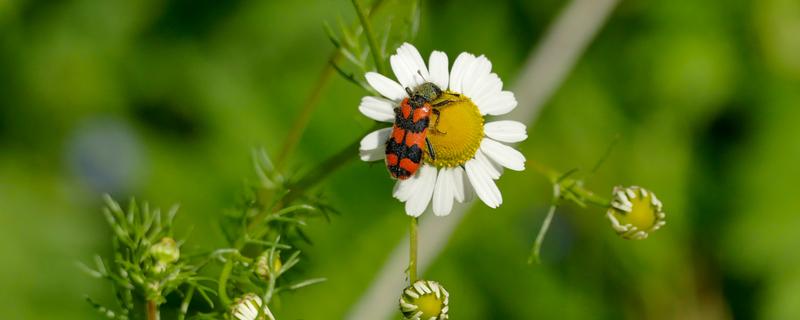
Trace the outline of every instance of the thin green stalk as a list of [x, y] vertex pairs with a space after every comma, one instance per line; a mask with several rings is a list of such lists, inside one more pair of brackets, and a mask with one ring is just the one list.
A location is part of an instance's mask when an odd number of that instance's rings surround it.
[[609, 207], [611, 205], [610, 200], [595, 194], [591, 191], [581, 186], [576, 184], [572, 185], [567, 185], [566, 183], [562, 183], [562, 187], [569, 192], [574, 194], [580, 198], [588, 203], [593, 204], [600, 207], [605, 208]]
[[247, 227], [247, 234], [251, 234], [251, 231], [263, 221], [269, 215], [276, 211], [281, 210], [285, 205], [290, 203], [306, 191], [325, 179], [332, 173], [356, 158], [361, 138], [358, 138], [343, 148], [338, 152], [325, 160], [306, 174], [301, 179], [289, 186], [289, 192], [281, 199], [281, 203], [275, 206], [271, 209], [263, 210], [253, 218]]
[[560, 185], [561, 196], [568, 192], [574, 195], [579, 199], [601, 207], [606, 207], [610, 206], [610, 200], [595, 194], [581, 185], [577, 179], [567, 178], [562, 178], [563, 175], [555, 170], [534, 160], [530, 159], [525, 162], [528, 167], [532, 168], [547, 178], [551, 183]]
[[188, 312], [188, 308], [191, 301], [193, 297], [195, 291], [195, 287], [193, 286], [191, 287], [190, 287], [183, 300], [180, 308], [180, 312], [178, 316], [178, 320], [185, 320], [186, 317]]
[[359, 3], [358, 0], [352, 0], [353, 5], [355, 9], [363, 28], [366, 36], [375, 65], [378, 71], [383, 74], [386, 74], [384, 59], [382, 51], [375, 37], [369, 21], [368, 17], [363, 8]]
[[[283, 169], [289, 155], [293, 152], [300, 140], [309, 122], [314, 111], [320, 100], [323, 91], [329, 82], [334, 70], [328, 62], [321, 72], [319, 77], [310, 94], [301, 107], [300, 112], [289, 131], [276, 161], [276, 169], [280, 171]], [[340, 59], [341, 55], [339, 50], [335, 50], [330, 56], [329, 61], [335, 63]]]
[[340, 151], [328, 158], [306, 174], [291, 187], [292, 191], [299, 192], [309, 189], [326, 178], [332, 173], [351, 161], [356, 159], [362, 137], [367, 134], [381, 127], [381, 124], [376, 124], [349, 144], [341, 149]]
[[408, 269], [409, 277], [409, 281], [412, 285], [417, 279], [417, 257], [418, 235], [418, 217], [412, 217], [411, 221], [410, 230], [410, 234], [409, 238], [410, 240], [409, 263]]
[[553, 197], [551, 205], [546, 216], [544, 220], [537, 236], [535, 242], [528, 260], [528, 264], [532, 264], [534, 262], [541, 263], [540, 254], [541, 248], [543, 241], [551, 223], [555, 213], [560, 199], [560, 184], [554, 184], [553, 189]]
[[230, 276], [233, 266], [233, 259], [229, 258], [221, 271], [220, 276], [218, 282], [218, 293], [220, 300], [223, 304], [223, 305], [227, 307], [231, 304], [231, 300], [227, 294], [227, 282]]
[[274, 294], [276, 283], [276, 276], [272, 275], [274, 276], [270, 276], [268, 283], [268, 287], [263, 300], [264, 301], [264, 305], [268, 305], [271, 301]]
[[[328, 62], [323, 68], [317, 81], [312, 89], [310, 94], [301, 107], [300, 112], [290, 128], [286, 138], [276, 160], [276, 168], [279, 172], [284, 168], [289, 155], [295, 150], [307, 126], [314, 111], [320, 100], [322, 92], [327, 86], [335, 69], [334, 67], [342, 57], [340, 49], [334, 49], [329, 56]], [[375, 13], [382, 4], [384, 0], [376, 0], [373, 4], [367, 16], [370, 17]], [[362, 14], [364, 10], [359, 10]]]

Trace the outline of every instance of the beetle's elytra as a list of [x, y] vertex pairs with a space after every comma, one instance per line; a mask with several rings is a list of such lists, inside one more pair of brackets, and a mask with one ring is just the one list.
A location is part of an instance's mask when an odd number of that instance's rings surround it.
[[426, 137], [431, 113], [439, 114], [437, 108], [450, 102], [446, 101], [432, 105], [431, 103], [442, 95], [442, 90], [433, 83], [427, 82], [417, 87], [414, 91], [406, 87], [409, 97], [404, 99], [398, 107], [394, 108], [395, 120], [391, 137], [386, 141], [386, 165], [393, 178], [404, 180], [413, 176], [419, 167], [422, 160], [424, 147], [428, 148], [429, 155], [435, 159], [435, 152]]

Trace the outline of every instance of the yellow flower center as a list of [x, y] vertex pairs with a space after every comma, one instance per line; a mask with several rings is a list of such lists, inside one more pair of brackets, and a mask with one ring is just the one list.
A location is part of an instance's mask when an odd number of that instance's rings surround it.
[[431, 104], [435, 104], [444, 101], [452, 101], [438, 108], [440, 115], [431, 114], [427, 137], [435, 153], [435, 159], [432, 158], [426, 147], [424, 161], [439, 168], [446, 167], [454, 167], [462, 165], [473, 158], [479, 147], [484, 135], [483, 128], [484, 120], [478, 108], [468, 97], [448, 91]]
[[642, 198], [641, 196], [630, 200], [633, 204], [632, 211], [628, 215], [628, 222], [642, 230], [647, 230], [655, 224], [656, 220], [656, 213], [650, 202], [650, 195]]
[[440, 314], [443, 306], [443, 302], [437, 298], [434, 294], [427, 294], [419, 297], [415, 302], [419, 309], [422, 313], [421, 319], [428, 319], [438, 317]]
[[657, 208], [654, 207], [651, 202], [651, 194], [649, 191], [645, 197], [639, 192], [637, 192], [637, 198], [628, 198], [632, 205], [632, 210], [629, 212], [618, 212], [614, 214], [622, 224], [630, 224], [639, 229], [640, 230], [649, 230], [657, 221]]

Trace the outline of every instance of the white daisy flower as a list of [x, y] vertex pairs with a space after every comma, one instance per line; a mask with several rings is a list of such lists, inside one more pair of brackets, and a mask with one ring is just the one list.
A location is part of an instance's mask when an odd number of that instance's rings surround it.
[[[405, 203], [406, 214], [418, 217], [431, 205], [433, 213], [438, 216], [449, 215], [453, 206], [453, 201], [464, 202], [470, 200], [475, 193], [488, 207], [495, 208], [502, 204], [502, 195], [495, 182], [501, 175], [504, 167], [518, 172], [524, 170], [525, 157], [518, 151], [507, 144], [521, 142], [527, 138], [526, 126], [520, 122], [508, 120], [485, 122], [484, 117], [488, 115], [494, 116], [506, 114], [516, 108], [517, 102], [512, 92], [502, 90], [503, 83], [497, 75], [491, 72], [491, 62], [482, 55], [477, 57], [469, 53], [461, 53], [453, 63], [452, 69], [448, 70], [448, 57], [444, 52], [432, 51], [427, 67], [417, 48], [405, 42], [389, 60], [398, 82], [377, 73], [370, 72], [366, 74], [366, 80], [382, 97], [365, 96], [362, 100], [358, 110], [366, 116], [380, 122], [394, 123], [396, 107], [409, 96], [406, 89], [412, 92], [426, 81], [434, 84], [444, 92], [432, 104], [450, 101], [431, 114], [427, 137], [434, 151], [435, 159], [425, 147], [422, 163], [416, 173], [408, 179], [397, 181], [393, 193], [394, 197]], [[378, 161], [386, 158], [386, 144], [392, 133], [392, 126], [369, 133], [360, 142], [360, 158], [365, 161]]]
[[257, 295], [252, 293], [248, 293], [237, 299], [231, 308], [231, 314], [235, 320], [275, 320], [275, 319], [269, 308], [264, 304], [261, 315], [259, 313], [259, 308], [262, 308], [262, 299]]

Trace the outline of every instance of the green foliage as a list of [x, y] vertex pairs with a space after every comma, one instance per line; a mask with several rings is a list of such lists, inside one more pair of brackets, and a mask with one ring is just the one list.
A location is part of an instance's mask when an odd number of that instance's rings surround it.
[[[561, 205], [542, 248], [542, 266], [529, 268], [523, 260], [547, 211], [553, 186], [532, 170], [502, 177], [503, 208], [493, 211], [475, 206], [426, 274], [446, 284], [453, 295], [453, 319], [593, 319], [709, 317], [797, 319], [798, 311], [800, 203], [790, 194], [796, 187], [799, 127], [798, 6], [795, 0], [736, 1], [657, 1], [623, 1], [541, 114], [521, 148], [525, 155], [563, 172], [578, 166], [586, 173], [614, 135], [623, 137], [604, 166], [585, 186], [599, 192], [618, 184], [641, 183], [658, 192], [669, 212], [669, 225], [646, 242], [630, 243], [613, 234], [597, 209], [583, 210], [569, 201]], [[200, 273], [218, 280], [220, 266], [234, 250], [220, 229], [220, 212], [244, 209], [244, 201], [233, 204], [251, 167], [246, 150], [264, 144], [274, 154], [333, 48], [319, 24], [328, 20], [339, 42], [345, 41], [337, 23], [338, 15], [352, 28], [358, 28], [350, 1], [242, 1], [220, 2], [79, 0], [50, 4], [39, 1], [4, 1], [0, 7], [0, 93], [0, 250], [4, 255], [0, 278], [5, 294], [0, 301], [4, 319], [88, 319], [106, 317], [82, 301], [85, 294], [120, 315], [110, 283], [75, 276], [74, 260], [92, 262], [93, 252], [112, 252], [109, 229], [97, 213], [99, 193], [82, 167], [98, 172], [121, 158], [104, 145], [97, 149], [107, 162], [75, 162], [76, 142], [89, 123], [121, 123], [138, 147], [136, 179], [115, 184], [114, 196], [124, 199], [133, 194], [152, 203], [182, 202], [174, 233], [191, 236], [181, 247], [181, 259], [209, 261]], [[316, 243], [308, 247], [298, 234], [280, 238], [281, 259], [302, 248], [301, 262], [281, 277], [279, 286], [302, 281], [302, 275], [325, 275], [327, 283], [282, 296], [273, 310], [280, 319], [343, 319], [385, 261], [388, 249], [404, 238], [408, 223], [400, 206], [391, 200], [389, 179], [376, 179], [385, 168], [361, 164], [341, 167], [325, 185], [325, 199], [343, 212], [331, 225], [310, 223], [302, 231]], [[482, 1], [422, 1], [419, 34], [414, 43], [423, 53], [438, 48], [452, 56], [463, 50], [492, 57], [493, 68], [511, 88], [528, 55], [567, 1]], [[356, 109], [364, 90], [335, 77], [320, 102], [286, 172], [301, 172], [362, 134], [369, 125]], [[182, 287], [161, 306], [166, 313], [180, 310], [186, 293], [198, 319], [219, 319], [220, 299], [210, 292], [213, 310], [197, 290]], [[400, 2], [387, 0], [371, 21], [380, 35], [394, 14], [391, 32], [401, 31], [407, 12]], [[337, 62], [345, 72], [359, 79], [362, 69], [343, 56]], [[356, 57], [373, 69], [370, 55]], [[113, 264], [113, 254], [103, 254], [105, 266]], [[265, 237], [264, 251], [276, 238]], [[251, 259], [260, 253], [242, 250]], [[362, 53], [367, 43], [360, 32]]]
[[[95, 268], [83, 267], [90, 275], [110, 281], [120, 308], [119, 313], [92, 300], [87, 300], [98, 312], [112, 319], [153, 319], [144, 306], [152, 304], [157, 307], [164, 304], [174, 291], [182, 297], [178, 313], [181, 320], [187, 316], [217, 317], [228, 313], [231, 297], [256, 292], [267, 306], [274, 296], [284, 291], [292, 291], [324, 281], [324, 278], [296, 279], [287, 280], [285, 275], [301, 261], [301, 251], [294, 249], [289, 243], [300, 241], [311, 242], [303, 230], [309, 220], [321, 217], [327, 218], [336, 211], [319, 197], [292, 192], [290, 180], [277, 171], [264, 150], [253, 151], [253, 162], [258, 180], [248, 187], [241, 205], [222, 217], [221, 226], [229, 242], [227, 247], [193, 255], [180, 255], [181, 242], [173, 241], [173, 222], [178, 209], [176, 205], [163, 215], [160, 209], [151, 210], [148, 203], [139, 205], [132, 199], [126, 212], [109, 196], [104, 197], [107, 204], [103, 212], [113, 232], [113, 259], [111, 265], [97, 255]], [[199, 274], [210, 274], [206, 267], [215, 261], [223, 264], [215, 287], [204, 285], [215, 280]], [[192, 309], [192, 300], [196, 292], [207, 305]]]
[[113, 257], [109, 262], [99, 256], [95, 256], [95, 268], [90, 268], [82, 265], [85, 270], [94, 277], [108, 280], [111, 284], [120, 310], [116, 312], [91, 300], [87, 300], [97, 311], [112, 319], [141, 319], [135, 315], [141, 311], [136, 308], [148, 303], [163, 304], [171, 293], [178, 291], [186, 297], [185, 290], [198, 290], [208, 299], [207, 292], [212, 291], [209, 287], [202, 285], [203, 278], [198, 275], [199, 267], [184, 259], [178, 258], [165, 260], [155, 253], [165, 238], [175, 246], [174, 250], [179, 250], [181, 242], [175, 243], [173, 239], [173, 222], [179, 206], [174, 206], [164, 214], [160, 209], [151, 210], [148, 203], [137, 204], [135, 200], [130, 200], [127, 210], [123, 210], [110, 196], [105, 195], [106, 204], [103, 213], [113, 233], [112, 243]]
[[[419, 0], [405, 1], [395, 1], [375, 0], [368, 11], [358, 0], [353, 0], [354, 7], [359, 18], [360, 24], [346, 25], [340, 17], [337, 24], [338, 33], [328, 22], [324, 23], [324, 31], [336, 50], [336, 54], [328, 61], [342, 77], [370, 92], [374, 92], [373, 88], [366, 83], [363, 77], [368, 71], [377, 71], [381, 73], [388, 74], [387, 62], [391, 52], [403, 42], [413, 41], [418, 34], [421, 17], [421, 6]], [[381, 21], [374, 31], [370, 20]], [[348, 67], [344, 67], [339, 61], [340, 57], [344, 57]], [[386, 13], [378, 13], [382, 8]]]

